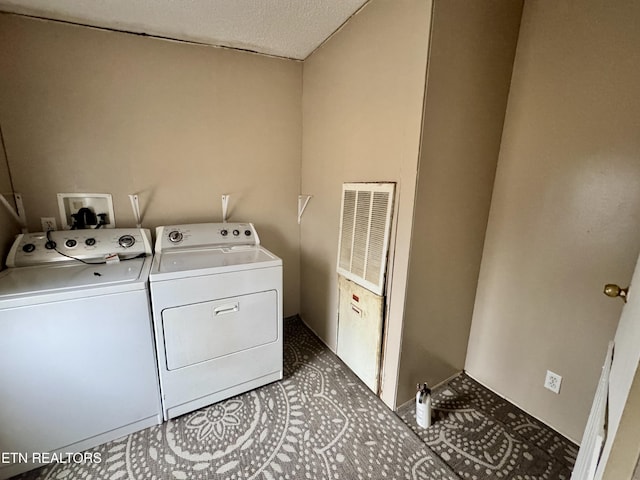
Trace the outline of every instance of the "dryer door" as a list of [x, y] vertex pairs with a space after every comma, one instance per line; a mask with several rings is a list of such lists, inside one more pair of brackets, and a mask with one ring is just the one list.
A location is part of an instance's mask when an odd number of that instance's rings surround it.
[[253, 348], [276, 341], [278, 337], [277, 300], [277, 291], [268, 291], [165, 309], [162, 314], [167, 370], [174, 370]]

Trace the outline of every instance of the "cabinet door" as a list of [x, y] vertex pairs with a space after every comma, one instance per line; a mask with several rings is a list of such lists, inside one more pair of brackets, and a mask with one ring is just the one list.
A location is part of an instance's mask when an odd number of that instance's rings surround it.
[[383, 297], [377, 295], [343, 277], [339, 276], [339, 314], [337, 356], [377, 395], [379, 391], [380, 358], [382, 345], [383, 315]]

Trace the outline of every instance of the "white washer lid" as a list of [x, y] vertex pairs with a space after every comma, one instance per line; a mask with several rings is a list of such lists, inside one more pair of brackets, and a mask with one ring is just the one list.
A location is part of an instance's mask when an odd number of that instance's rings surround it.
[[41, 295], [66, 291], [130, 283], [138, 281], [142, 282], [146, 281], [146, 276], [142, 275], [145, 258], [138, 258], [111, 264], [99, 264], [93, 265], [64, 263], [64, 265], [9, 268], [0, 274], [0, 300], [19, 295]]
[[195, 275], [213, 274], [283, 265], [282, 260], [261, 246], [235, 246], [233, 247], [178, 250], [163, 252], [155, 257], [150, 277], [151, 281], [178, 278]]

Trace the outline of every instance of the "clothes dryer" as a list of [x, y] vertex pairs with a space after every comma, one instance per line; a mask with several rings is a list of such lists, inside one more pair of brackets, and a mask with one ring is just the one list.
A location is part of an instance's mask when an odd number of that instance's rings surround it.
[[167, 226], [157, 228], [156, 251], [150, 275], [150, 285], [164, 418], [169, 419], [280, 379], [283, 371], [282, 312], [282, 260], [261, 246], [257, 232], [251, 223], [211, 223]]

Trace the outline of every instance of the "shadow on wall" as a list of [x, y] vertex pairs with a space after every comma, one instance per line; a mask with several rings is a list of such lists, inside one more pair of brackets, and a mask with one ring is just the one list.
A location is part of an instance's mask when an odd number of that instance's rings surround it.
[[[413, 347], [417, 349], [411, 353], [415, 356], [415, 361], [409, 361], [402, 367], [407, 370], [402, 372], [408, 378], [414, 379], [418, 382], [424, 383], [425, 382], [431, 387], [438, 385], [447, 379], [457, 374], [460, 370], [444, 360], [440, 354], [432, 352], [429, 348], [418, 344]], [[406, 396], [402, 398], [398, 398], [399, 405], [407, 403]], [[428, 372], [425, 371], [424, 365], [430, 366]], [[414, 402], [413, 397], [407, 401]]]
[[6, 211], [4, 207], [0, 205], [0, 270], [4, 268], [5, 264], [5, 260], [15, 236], [19, 233], [19, 228], [15, 222]]
[[[0, 203], [0, 271], [4, 266], [4, 261], [15, 235], [19, 233], [19, 229], [17, 224], [3, 205]], [[4, 195], [7, 200], [12, 204], [11, 197], [13, 191], [4, 149], [4, 142], [0, 149], [0, 195]]]
[[314, 296], [306, 299], [302, 304], [303, 309], [301, 313], [301, 317], [305, 322], [323, 342], [327, 343], [327, 339], [335, 338], [338, 333], [331, 328], [332, 322], [326, 321], [319, 324], [313, 323], [308, 323], [308, 318], [304, 318], [307, 309], [313, 310], [313, 318], [322, 319], [327, 319], [332, 315], [337, 315], [337, 312], [329, 312], [329, 306], [333, 304], [330, 295], [330, 290], [331, 286], [329, 279], [337, 275], [334, 264], [325, 262], [319, 257], [301, 250], [301, 262], [305, 270], [304, 277], [313, 281], [314, 285], [313, 292], [326, 292], [321, 298]]

